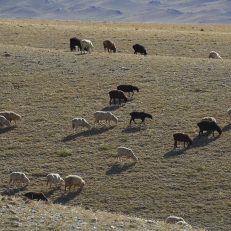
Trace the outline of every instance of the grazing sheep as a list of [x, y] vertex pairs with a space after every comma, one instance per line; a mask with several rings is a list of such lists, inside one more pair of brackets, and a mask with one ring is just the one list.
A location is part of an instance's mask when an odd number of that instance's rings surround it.
[[202, 121], [206, 120], [204, 121], [213, 121], [217, 123], [216, 119], [213, 117], [204, 117], [203, 116]]
[[175, 223], [178, 225], [180, 225], [186, 227], [192, 228], [193, 227], [186, 222], [184, 221], [179, 221]]
[[192, 141], [190, 137], [188, 137], [190, 136], [184, 133], [176, 133], [174, 134], [173, 135], [175, 143], [174, 144], [174, 148], [178, 147], [177, 146], [177, 142], [184, 142], [184, 146], [185, 148], [185, 143], [186, 143], [189, 145], [187, 146], [192, 145]]
[[113, 51], [115, 54], [116, 52], [116, 47], [114, 42], [110, 40], [105, 40], [103, 43], [105, 53], [107, 48], [108, 52]]
[[148, 117], [146, 118], [151, 118], [152, 120], [152, 115], [149, 114], [144, 112], [134, 112], [130, 113], [131, 116], [130, 123], [131, 126], [131, 123], [133, 120], [136, 125], [135, 119], [140, 119], [143, 121], [140, 123], [144, 123], [145, 118]]
[[98, 123], [102, 125], [100, 122], [100, 120], [106, 120], [106, 124], [108, 120], [109, 121], [109, 125], [110, 125], [110, 121], [114, 121], [116, 123], [118, 122], [118, 118], [110, 112], [106, 111], [96, 111], [94, 114], [95, 121], [94, 124], [95, 126], [95, 123]]
[[216, 52], [215, 51], [211, 51], [209, 55], [209, 60], [210, 58], [217, 59], [222, 59], [220, 55]]
[[90, 54], [90, 51], [91, 49], [94, 50], [94, 47], [91, 41], [89, 40], [83, 39], [83, 41], [82, 39], [80, 43], [81, 45], [81, 54], [83, 50], [84, 52], [85, 49], [85, 47]]
[[123, 99], [125, 103], [127, 102], [127, 98], [124, 93], [123, 91], [119, 90], [113, 90], [109, 92], [110, 99], [110, 103], [109, 101], [110, 105], [111, 105], [113, 98], [114, 100], [114, 104], [116, 104], [116, 99], [119, 99], [119, 104], [121, 104], [121, 99]]
[[207, 131], [207, 136], [211, 131], [213, 134], [214, 137], [214, 131], [217, 131], [219, 134], [220, 135], [222, 134], [222, 130], [221, 129], [216, 122], [212, 121], [204, 120], [202, 122], [201, 120], [198, 124], [197, 122], [197, 125], [200, 129], [199, 133], [199, 137], [201, 134], [204, 135], [203, 132], [203, 131]]
[[25, 174], [26, 173], [18, 172], [13, 172], [8, 176], [10, 176], [9, 187], [12, 180], [15, 187], [15, 182], [18, 181], [22, 182], [20, 183], [23, 185], [22, 183], [25, 182], [26, 182], [28, 186], [28, 184], [30, 181]]
[[7, 126], [5, 127], [9, 127], [12, 125], [10, 123], [4, 116], [0, 115], [0, 126], [2, 127]]
[[134, 94], [135, 89], [138, 93], [139, 92], [139, 88], [135, 86], [129, 85], [119, 85], [118, 87], [117, 85], [117, 90], [120, 90], [124, 92], [129, 92], [129, 98], [130, 96], [130, 92], [132, 92], [132, 97]]
[[70, 49], [71, 51], [76, 50], [76, 46], [78, 46], [78, 52], [80, 48], [81, 51], [81, 43], [80, 45], [81, 40], [75, 37], [71, 38], [70, 39]]
[[75, 129], [75, 127], [82, 126], [83, 127], [87, 127], [89, 130], [91, 128], [90, 124], [83, 118], [74, 118], [72, 121], [72, 128]]
[[84, 187], [85, 183], [85, 182], [80, 176], [74, 175], [68, 175], [70, 176], [65, 177], [64, 182], [65, 180], [65, 193], [66, 191], [66, 187], [69, 187], [69, 192], [72, 185], [73, 187], [74, 185], [74, 191], [76, 186], [82, 188]]
[[132, 150], [125, 147], [118, 147], [117, 150], [118, 154], [117, 159], [119, 162], [119, 158], [122, 162], [122, 157], [124, 157], [131, 160], [131, 159], [135, 161], [139, 160], [138, 159], [135, 155]]
[[231, 125], [231, 108], [229, 109], [228, 109], [227, 113], [230, 118], [230, 122], [229, 122]]
[[65, 181], [61, 178], [59, 174], [50, 173], [49, 175], [48, 173], [47, 177], [46, 175], [47, 183], [46, 187], [48, 187], [49, 182], [50, 183], [50, 187], [51, 189], [51, 185], [53, 182], [56, 186], [57, 188], [57, 184], [60, 183], [60, 187], [62, 183], [63, 182]]
[[34, 199], [38, 201], [40, 200], [47, 201], [48, 201], [48, 200], [42, 192], [34, 191], [30, 191], [26, 193], [25, 192], [24, 196], [32, 200], [34, 200]]
[[166, 219], [166, 223], [172, 224], [176, 224], [176, 223], [181, 221], [184, 222], [185, 222], [183, 218], [175, 216], [170, 216]]
[[139, 44], [135, 44], [134, 46], [133, 44], [134, 54], [140, 53], [141, 54], [147, 55], [146, 49], [144, 48], [145, 47]]
[[17, 120], [21, 120], [21, 116], [20, 115], [15, 113], [16, 112], [10, 111], [2, 111], [1, 110], [0, 115], [5, 117], [7, 120], [11, 122], [13, 119], [15, 121], [15, 125]]

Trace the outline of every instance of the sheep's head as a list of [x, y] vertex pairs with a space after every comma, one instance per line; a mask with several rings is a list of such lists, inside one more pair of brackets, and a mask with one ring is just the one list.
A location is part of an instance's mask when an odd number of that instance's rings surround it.
[[80, 186], [80, 188], [83, 188], [85, 184], [85, 180], [84, 182], [83, 180]]
[[133, 154], [132, 158], [135, 162], [136, 161], [139, 159], [134, 155]]
[[15, 119], [17, 120], [21, 120], [22, 119], [20, 115], [16, 114]]

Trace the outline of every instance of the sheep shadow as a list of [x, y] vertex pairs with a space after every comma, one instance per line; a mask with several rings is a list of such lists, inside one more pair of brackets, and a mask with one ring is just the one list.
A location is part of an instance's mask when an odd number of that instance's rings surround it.
[[226, 125], [224, 128], [223, 126], [222, 132], [226, 132], [230, 130], [231, 128], [231, 124]]
[[77, 189], [79, 190], [72, 192], [68, 192], [66, 195], [64, 191], [63, 195], [57, 198], [53, 201], [54, 204], [58, 203], [59, 204], [65, 204], [72, 200], [82, 192], [82, 189]]
[[16, 195], [16, 194], [21, 192], [25, 190], [27, 186], [26, 184], [25, 186], [17, 187], [19, 188], [14, 188], [12, 189], [8, 188], [0, 194], [3, 196], [11, 196]]
[[136, 127], [131, 127], [130, 125], [128, 126], [124, 129], [123, 128], [122, 133], [133, 133], [138, 132], [142, 130], [142, 126], [140, 126], [140, 125]]
[[134, 163], [126, 164], [125, 164], [121, 166], [120, 163], [116, 163], [112, 165], [110, 169], [106, 171], [106, 175], [119, 174], [125, 171], [126, 171], [131, 167], [136, 165], [136, 162], [132, 162]]
[[178, 150], [174, 148], [170, 151], [164, 154], [164, 158], [169, 158], [178, 156], [184, 154], [188, 148], [189, 147], [184, 147], [186, 148], [180, 149]]
[[61, 186], [56, 187], [58, 188], [53, 188], [48, 191], [49, 190], [44, 191], [44, 194], [48, 197], [52, 196], [54, 193], [55, 192], [58, 190], [61, 190]]
[[10, 126], [12, 127], [7, 127], [0, 129], [0, 134], [3, 134], [10, 131], [15, 129], [17, 127], [15, 126]]
[[220, 139], [220, 135], [211, 136], [213, 137], [211, 138], [210, 138], [207, 136], [211, 134], [209, 133], [204, 134], [206, 135], [199, 136], [199, 135], [193, 139], [192, 149], [193, 148], [202, 147], [208, 145], [209, 143], [214, 141], [218, 139], [219, 137]]
[[120, 107], [120, 105], [109, 105], [111, 106], [107, 106], [100, 110], [103, 111], [114, 111]]
[[63, 138], [61, 141], [64, 142], [70, 141], [75, 139], [81, 136], [85, 136], [85, 137], [97, 135], [101, 134], [110, 130], [114, 128], [116, 126], [112, 126], [108, 127], [104, 126], [99, 128], [94, 127], [90, 130], [83, 131], [79, 133], [73, 134], [71, 134]]

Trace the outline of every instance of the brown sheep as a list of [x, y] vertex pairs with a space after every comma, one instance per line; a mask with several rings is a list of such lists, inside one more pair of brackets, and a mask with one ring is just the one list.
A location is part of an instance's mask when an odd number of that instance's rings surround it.
[[174, 144], [174, 148], [178, 147], [177, 146], [177, 141], [182, 142], [184, 142], [184, 146], [185, 148], [185, 143], [188, 143], [188, 147], [190, 145], [192, 145], [192, 141], [190, 137], [188, 137], [190, 136], [184, 133], [179, 133], [181, 132], [173, 134], [174, 139], [175, 143]]
[[106, 53], [106, 49], [109, 51], [107, 52], [114, 51], [112, 52], [116, 53], [116, 47], [114, 42], [110, 40], [105, 40], [103, 43], [104, 49]]
[[85, 182], [80, 176], [74, 175], [70, 175], [66, 177], [65, 176], [64, 182], [65, 180], [65, 191], [66, 193], [66, 188], [68, 185], [69, 189], [70, 192], [70, 189], [73, 184], [74, 188], [74, 191], [76, 186], [82, 188], [84, 187], [85, 183]]
[[112, 99], [114, 99], [114, 105], [115, 103], [116, 105], [116, 101], [115, 100], [118, 99], [119, 99], [119, 104], [121, 104], [121, 99], [123, 99], [125, 103], [127, 102], [127, 98], [124, 93], [123, 91], [119, 90], [113, 90], [109, 92], [110, 98], [110, 104], [112, 103]]
[[10, 111], [2, 111], [1, 110], [0, 115], [5, 117], [7, 120], [11, 122], [13, 119], [15, 121], [15, 125], [17, 120], [21, 120], [21, 116], [20, 115], [15, 113], [16, 112]]

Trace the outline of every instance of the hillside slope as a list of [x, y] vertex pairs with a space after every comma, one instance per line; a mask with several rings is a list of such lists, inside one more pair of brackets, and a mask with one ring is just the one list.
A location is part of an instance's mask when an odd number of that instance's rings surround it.
[[[1, 195], [20, 197], [27, 190], [42, 190], [52, 204], [87, 208], [154, 220], [164, 220], [170, 215], [182, 216], [190, 225], [211, 230], [228, 230], [231, 226], [230, 214], [231, 198], [230, 188], [231, 158], [230, 140], [231, 128], [226, 110], [230, 107], [230, 53], [229, 49], [231, 25], [128, 23], [110, 23], [7, 19], [0, 19], [0, 59], [1, 79], [0, 92], [1, 102], [0, 111], [11, 110], [21, 115], [22, 120], [8, 128], [0, 128], [0, 170], [1, 178], [0, 187]], [[87, 182], [82, 191], [63, 192], [65, 187], [46, 189], [45, 175], [52, 172], [60, 174], [63, 178], [70, 174], [78, 174]], [[123, 83], [136, 85], [141, 89], [121, 105], [110, 105], [108, 92]], [[224, 131], [220, 137], [216, 131], [214, 135], [199, 137], [197, 123], [205, 116], [213, 116]], [[92, 40], [96, 50], [88, 54], [83, 54], [79, 51], [71, 52], [69, 46], [69, 39], [74, 36]], [[94, 126], [93, 113], [98, 110], [110, 111], [120, 118], [117, 124]], [[24, 171], [31, 181], [28, 187], [8, 188], [9, 175], [13, 171]], [[136, 164], [128, 162], [119, 163], [116, 158], [118, 145], [131, 148], [139, 159]], [[190, 148], [184, 148], [182, 144], [174, 151], [173, 146], [173, 133], [180, 131], [188, 133], [194, 141]], [[144, 111], [153, 115], [153, 119], [146, 119], [145, 125], [135, 124], [129, 125], [131, 111]], [[91, 130], [79, 128], [73, 131], [70, 121], [76, 117], [84, 117], [92, 126]], [[102, 41], [109, 38], [117, 44], [117, 53], [104, 53]], [[136, 43], [142, 44], [146, 47], [148, 55], [135, 55], [131, 45]], [[208, 59], [210, 50], [216, 50], [223, 59], [216, 60]]]

